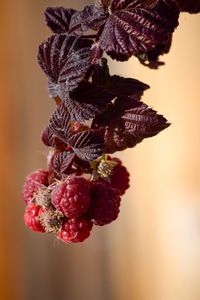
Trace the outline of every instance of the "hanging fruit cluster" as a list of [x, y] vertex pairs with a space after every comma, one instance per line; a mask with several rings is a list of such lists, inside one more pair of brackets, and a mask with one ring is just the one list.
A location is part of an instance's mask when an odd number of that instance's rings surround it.
[[110, 75], [107, 58], [103, 57], [104, 52], [113, 59], [120, 61], [126, 61], [133, 56], [137, 57], [141, 63], [150, 68], [157, 68], [164, 63], [159, 61], [159, 56], [169, 51], [174, 30], [178, 25], [178, 20], [181, 4], [173, 0], [109, 0], [103, 0], [93, 5], [88, 5], [81, 11], [59, 7], [50, 7], [45, 10], [46, 25], [53, 31], [53, 35], [39, 46], [38, 62], [48, 79], [49, 96], [55, 100], [57, 107], [42, 134], [42, 141], [46, 146], [50, 147], [47, 170], [38, 170], [27, 176], [23, 189], [23, 195], [26, 206], [24, 218], [25, 224], [34, 231], [53, 233], [65, 242], [81, 242], [89, 236], [93, 225], [105, 225], [117, 219], [119, 213], [121, 198], [129, 186], [129, 173], [120, 160], [109, 155], [115, 152], [124, 150], [135, 146], [146, 138], [154, 136], [169, 126], [168, 120], [140, 100], [144, 92], [149, 86], [136, 79], [122, 77], [118, 75]]
[[119, 159], [107, 157], [95, 162], [97, 172], [95, 175], [92, 168], [84, 169], [74, 169], [69, 176], [62, 174], [60, 180], [55, 180], [49, 186], [49, 171], [43, 170], [38, 170], [27, 176], [23, 189], [23, 196], [27, 205], [24, 218], [25, 223], [32, 231], [55, 233], [65, 242], [81, 242], [89, 236], [93, 226], [93, 224], [103, 226], [113, 221], [118, 217], [121, 199], [121, 197], [129, 186], [129, 174]]

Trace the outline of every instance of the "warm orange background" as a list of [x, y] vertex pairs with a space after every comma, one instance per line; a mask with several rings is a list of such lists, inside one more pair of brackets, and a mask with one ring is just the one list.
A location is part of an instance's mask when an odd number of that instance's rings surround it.
[[150, 70], [140, 65], [135, 58], [126, 63], [111, 62], [111, 72], [140, 79], [151, 85], [151, 90], [145, 93], [144, 100], [168, 118], [173, 125], [159, 136], [147, 140], [135, 148], [118, 154], [131, 173], [131, 187], [123, 199], [120, 216], [117, 221], [103, 228], [95, 228], [90, 238], [85, 243], [77, 245], [65, 245], [60, 243], [51, 236], [33, 233], [24, 227], [23, 220], [24, 203], [21, 199], [21, 185], [26, 174], [33, 170], [45, 166], [45, 158], [46, 150], [40, 141], [40, 133], [47, 122], [54, 106], [47, 94], [46, 80], [36, 62], [37, 45], [50, 34], [43, 21], [44, 6], [59, 5], [78, 8], [83, 1], [43, 1], [17, 0], [19, 1], [1, 1], [0, 18], [0, 95], [1, 99], [0, 120], [0, 221], [0, 299], [5, 300], [144, 300], [200, 300], [200, 294], [200, 138], [200, 120], [199, 116], [200, 106], [199, 92], [200, 84], [200, 39], [199, 35], [200, 15], [192, 16], [184, 13], [180, 20], [180, 26], [176, 31], [171, 52], [163, 58], [167, 64], [156, 71]]

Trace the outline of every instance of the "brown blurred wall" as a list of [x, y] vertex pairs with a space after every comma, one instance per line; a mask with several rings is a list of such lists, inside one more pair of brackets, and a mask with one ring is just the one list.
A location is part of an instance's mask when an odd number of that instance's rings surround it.
[[96, 228], [88, 241], [79, 245], [64, 245], [45, 235], [36, 234], [27, 230], [23, 224], [23, 213], [24, 207], [21, 197], [21, 185], [26, 174], [34, 169], [45, 167], [46, 150], [40, 142], [39, 136], [54, 107], [47, 95], [46, 80], [36, 62], [37, 45], [50, 34], [43, 22], [44, 6], [59, 5], [78, 8], [84, 1], [20, 1], [1, 1], [0, 18], [1, 25], [0, 72], [1, 107], [0, 114], [0, 196], [1, 210], [0, 245], [0, 299], [9, 300], [85, 300], [199, 300], [200, 296], [199, 282], [200, 266], [200, 162], [199, 154], [200, 144], [199, 92], [200, 80], [199, 72], [200, 64], [198, 57], [200, 50], [199, 30], [200, 26], [200, 17], [183, 14], [180, 20], [180, 26], [175, 33], [173, 46], [170, 54], [163, 57], [166, 64], [157, 71], [147, 69], [139, 64], [134, 58], [126, 63], [111, 62], [111, 72], [137, 78], [151, 85], [151, 90], [145, 93], [144, 101], [165, 115], [172, 124], [170, 128], [156, 137], [145, 141], [134, 149], [118, 154], [131, 172], [131, 187], [123, 199], [120, 217], [116, 222], [104, 228]]

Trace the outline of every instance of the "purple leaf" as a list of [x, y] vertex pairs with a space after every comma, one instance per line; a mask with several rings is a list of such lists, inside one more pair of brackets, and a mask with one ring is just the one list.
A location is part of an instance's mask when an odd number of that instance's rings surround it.
[[115, 76], [111, 76], [108, 82], [107, 86], [108, 90], [114, 94], [119, 97], [124, 96], [139, 95], [143, 94], [144, 91], [149, 88], [149, 86], [136, 79], [126, 78], [120, 76], [114, 75]]
[[85, 77], [91, 66], [91, 62], [90, 51], [92, 45], [92, 41], [86, 38], [74, 37], [63, 34], [51, 36], [48, 40], [42, 43], [39, 48], [38, 61], [42, 69], [48, 77], [49, 81], [49, 87], [50, 93], [53, 97], [57, 96], [61, 97], [66, 93], [76, 88], [79, 82], [83, 81]]
[[151, 137], [157, 134], [169, 126], [166, 119], [161, 115], [157, 114], [157, 112], [150, 108], [145, 104], [143, 102], [137, 101], [131, 98], [118, 98], [115, 102], [110, 108], [107, 112], [107, 114], [101, 115], [95, 118], [92, 127], [94, 128], [105, 127], [105, 152], [111, 153], [133, 147], [137, 144], [141, 142], [144, 138]]
[[107, 103], [110, 103], [113, 98], [114, 98], [112, 94], [105, 90], [104, 88], [88, 82], [84, 82], [79, 85], [78, 88], [71, 92], [68, 98], [66, 96], [66, 98], [65, 102], [72, 119], [79, 121], [82, 121], [87, 120], [93, 118], [98, 114], [102, 112], [105, 108]]
[[94, 65], [101, 59], [103, 54], [103, 50], [101, 48], [99, 44], [99, 42], [94, 42], [93, 46], [92, 44], [91, 53], [91, 61], [93, 65]]
[[76, 156], [74, 160], [73, 165], [77, 170], [82, 172], [85, 173], [90, 173], [90, 174], [94, 171], [90, 163], [90, 161], [81, 160], [81, 159]]
[[137, 6], [141, 7], [139, 6], [146, 3], [144, 2], [147, 2], [147, 0], [110, 0], [110, 9], [112, 12], [117, 11], [123, 10], [125, 7], [132, 8], [136, 8]]
[[55, 111], [50, 119], [49, 124], [49, 129], [51, 133], [52, 133], [59, 139], [64, 143], [67, 144], [68, 142], [68, 138], [70, 137], [71, 131], [71, 125], [70, 116], [67, 111], [65, 107], [64, 103], [63, 103], [57, 107], [56, 111]]
[[173, 33], [175, 28], [178, 26], [178, 20], [180, 11], [178, 6], [175, 0], [156, 0], [158, 1], [153, 1], [153, 2], [150, 7], [150, 8], [155, 16], [156, 14], [156, 18], [162, 23], [162, 26], [166, 27], [169, 33]]
[[[48, 87], [49, 95], [52, 99], [56, 99], [55, 98], [60, 96], [61, 92], [62, 85], [56, 84], [49, 80], [48, 81]], [[66, 87], [63, 84], [64, 88]]]
[[108, 64], [108, 62], [106, 58], [101, 58], [101, 60], [99, 60], [99, 63], [94, 65], [93, 69], [92, 78], [92, 82], [95, 84], [102, 86], [106, 86], [107, 84], [107, 82], [110, 78], [110, 74]]
[[99, 30], [101, 26], [105, 23], [107, 17], [107, 13], [105, 11], [102, 6], [88, 5], [90, 6], [85, 6], [85, 8], [81, 11], [76, 12], [72, 17], [70, 23], [69, 28], [69, 32], [70, 34], [81, 35], [86, 31], [90, 29], [97, 30]]
[[76, 13], [76, 10], [72, 9], [66, 9], [62, 7], [47, 7], [45, 11], [45, 20], [47, 25], [54, 33], [58, 33], [58, 34], [62, 33], [66, 33], [68, 31], [71, 18], [74, 13]]
[[73, 152], [69, 151], [63, 151], [61, 152], [55, 152], [51, 159], [50, 164], [52, 168], [58, 175], [63, 174], [68, 174], [68, 172], [72, 165], [73, 161], [75, 157], [75, 155]]
[[109, 71], [108, 64], [107, 66], [107, 61], [104, 57], [100, 62], [100, 64], [94, 66], [92, 77], [92, 81], [97, 85], [103, 86], [108, 92], [114, 95], [114, 97], [132, 96], [133, 94], [136, 99], [140, 99], [144, 91], [150, 87], [146, 84], [138, 80], [130, 78], [126, 78], [116, 75], [110, 76]]
[[146, 53], [142, 53], [137, 56], [140, 61], [143, 65], [147, 66], [152, 69], [156, 69], [160, 66], [164, 64], [164, 62], [160, 61], [159, 60], [159, 55], [165, 54], [168, 53], [171, 47], [172, 41], [172, 33], [170, 37], [169, 35], [169, 40], [165, 42], [167, 43], [163, 45], [158, 45], [154, 48], [156, 49], [151, 50]]
[[177, 0], [178, 3], [181, 10], [181, 11], [185, 12], [194, 13], [199, 13], [200, 11], [200, 0]]
[[169, 124], [165, 118], [161, 115], [157, 114], [157, 112], [144, 103], [143, 102], [133, 101], [131, 98], [128, 104], [124, 107], [123, 104], [123, 99], [118, 99], [116, 102], [116, 108], [119, 112], [121, 109], [121, 117], [124, 122], [125, 129], [128, 133], [137, 138], [139, 137], [144, 138], [151, 137], [156, 135], [161, 131], [165, 129], [169, 126]]
[[104, 130], [100, 129], [102, 130], [88, 130], [79, 132], [73, 135], [69, 140], [69, 144], [73, 149], [75, 153], [80, 159], [88, 161], [91, 161], [102, 155], [104, 148]]
[[138, 1], [124, 0], [112, 0], [110, 8], [111, 13], [107, 20], [99, 41], [100, 43], [100, 47], [104, 50], [113, 58], [121, 61], [128, 60], [133, 55], [138, 55], [152, 50], [159, 45], [165, 45], [166, 41], [168, 41], [170, 36], [178, 24], [179, 8], [174, 0], [158, 0], [154, 2], [143, 1], [137, 0]]
[[41, 139], [44, 144], [48, 147], [54, 147], [52, 148], [62, 149], [66, 147], [66, 144], [62, 142], [59, 138], [57, 138], [48, 125], [43, 131], [42, 134]]
[[68, 111], [70, 115], [71, 120], [75, 120], [80, 122], [85, 120], [89, 120], [92, 116], [93, 115], [92, 111], [93, 109], [93, 105], [89, 103], [81, 103], [72, 99], [71, 99], [69, 95], [66, 95], [65, 100], [65, 104]]
[[77, 101], [82, 102], [87, 102], [96, 104], [98, 106], [103, 106], [108, 103], [113, 99], [113, 95], [107, 91], [101, 86], [96, 85], [93, 83], [88, 82], [84, 82], [79, 85], [77, 89], [70, 93], [70, 96]]
[[54, 134], [49, 127], [48, 125], [43, 131], [42, 134], [41, 139], [44, 144], [48, 147], [55, 147], [55, 138]]

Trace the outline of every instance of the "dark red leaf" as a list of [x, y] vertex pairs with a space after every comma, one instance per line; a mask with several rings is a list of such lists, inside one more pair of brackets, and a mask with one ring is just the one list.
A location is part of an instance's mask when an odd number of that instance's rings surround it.
[[62, 142], [59, 138], [57, 138], [50, 128], [51, 127], [47, 126], [42, 133], [41, 139], [44, 144], [48, 147], [50, 147], [62, 149], [66, 147], [66, 144]]
[[60, 95], [60, 86], [55, 84], [56, 83], [51, 82], [53, 81], [48, 80], [48, 88], [49, 96], [53, 99], [54, 99]]
[[63, 33], [67, 33], [69, 26], [70, 21], [73, 14], [76, 13], [76, 10], [72, 9], [68, 9], [61, 7], [47, 7], [45, 11], [45, 19], [47, 26], [55, 33], [59, 33], [57, 34]]
[[200, 0], [176, 0], [179, 5], [179, 6], [181, 10], [182, 11], [192, 13], [199, 13], [200, 11]]
[[64, 143], [66, 144], [68, 143], [68, 139], [71, 133], [71, 125], [70, 116], [67, 111], [65, 107], [64, 103], [63, 103], [57, 107], [56, 111], [55, 111], [50, 119], [49, 124], [49, 129], [51, 133], [52, 133], [59, 139]]
[[[138, 6], [139, 8], [142, 4], [146, 5], [144, 4], [150, 1], [146, 0], [110, 0], [110, 8], [111, 12], [119, 11], [124, 9], [125, 7], [132, 8], [136, 8]], [[154, 2], [156, 1], [154, 0], [153, 1], [150, 2], [152, 2], [154, 1]]]
[[48, 147], [54, 147], [55, 145], [55, 138], [54, 134], [50, 129], [48, 125], [43, 131], [41, 137], [42, 142]]
[[95, 118], [92, 127], [94, 128], [105, 127], [105, 153], [111, 153], [133, 147], [137, 144], [141, 142], [144, 138], [151, 137], [157, 134], [169, 126], [166, 119], [161, 115], [157, 114], [157, 112], [150, 108], [144, 103], [131, 98], [118, 98], [115, 102], [110, 108], [107, 112], [107, 114], [101, 115]]
[[[119, 96], [127, 96], [134, 95], [135, 99], [139, 99], [143, 93], [149, 86], [135, 79], [119, 77], [121, 76], [111, 76], [107, 72], [104, 77], [104, 70], [101, 75], [101, 70], [97, 68], [93, 74], [93, 82], [96, 83], [85, 82], [81, 83], [68, 97], [66, 94], [65, 102], [68, 110], [73, 120], [84, 121], [93, 118], [97, 115], [104, 111], [107, 105], [115, 98]], [[96, 70], [98, 74], [97, 77]]]
[[94, 108], [94, 107], [92, 104], [88, 103], [81, 103], [72, 99], [71, 99], [69, 95], [66, 95], [65, 100], [65, 104], [72, 120], [80, 121], [88, 120], [91, 118], [92, 118], [93, 113], [92, 112]]
[[101, 58], [98, 63], [94, 65], [93, 69], [92, 78], [92, 82], [95, 84], [102, 86], [106, 86], [107, 84], [107, 82], [110, 78], [110, 74], [108, 64], [108, 62], [106, 58]]
[[153, 2], [150, 6], [150, 10], [152, 10], [153, 14], [156, 15], [156, 18], [161, 21], [162, 25], [167, 28], [167, 29], [169, 33], [173, 33], [174, 29], [178, 26], [178, 20], [180, 11], [175, 0], [156, 0], [158, 1], [153, 1]]
[[86, 31], [90, 29], [95, 30], [99, 30], [100, 27], [105, 23], [107, 16], [107, 14], [102, 6], [88, 5], [81, 11], [77, 12], [72, 16], [69, 27], [69, 32], [70, 34], [81, 35]]
[[73, 161], [75, 157], [75, 155], [73, 152], [69, 151], [64, 151], [60, 152], [55, 152], [52, 157], [50, 163], [50, 165], [54, 171], [55, 172], [59, 175], [62, 174], [67, 174], [72, 165]]
[[94, 171], [90, 163], [90, 161], [81, 160], [81, 159], [76, 156], [74, 160], [73, 165], [79, 172], [84, 173], [90, 173], [90, 174]]
[[152, 69], [156, 69], [160, 66], [164, 64], [164, 62], [158, 60], [160, 55], [168, 53], [171, 47], [172, 41], [172, 33], [170, 37], [169, 35], [169, 39], [168, 42], [167, 40], [165, 45], [158, 45], [154, 48], [156, 49], [151, 50], [146, 53], [142, 53], [138, 55], [138, 57], [140, 61], [143, 65], [147, 66]]
[[79, 87], [72, 92], [71, 92], [68, 98], [66, 98], [65, 102], [72, 119], [79, 120], [77, 121], [82, 121], [90, 119], [94, 117], [105, 109], [107, 103], [112, 102], [110, 101], [114, 99], [113, 95], [106, 90], [104, 88], [88, 82], [84, 82], [77, 86]]
[[111, 13], [107, 20], [103, 31], [100, 37], [100, 47], [104, 50], [113, 58], [121, 61], [128, 60], [133, 55], [138, 55], [142, 53], [146, 53], [154, 49], [159, 45], [165, 45], [166, 41], [168, 41], [170, 36], [178, 24], [179, 9], [175, 1], [173, 0], [142, 1], [120, 0], [112, 0], [110, 8]]
[[144, 91], [150, 87], [146, 84], [136, 79], [129, 78], [125, 78], [117, 75], [110, 76], [109, 71], [108, 64], [107, 66], [107, 61], [104, 57], [100, 62], [100, 63], [95, 65], [93, 70], [92, 79], [93, 83], [97, 85], [103, 86], [108, 92], [114, 95], [114, 97], [132, 96], [133, 94], [136, 99], [140, 99]]
[[94, 66], [97, 62], [98, 64], [99, 58], [100, 60], [103, 54], [103, 51], [100, 46], [99, 43], [100, 42], [95, 42], [92, 47], [91, 50], [91, 61]]
[[90, 51], [92, 45], [92, 41], [85, 38], [75, 37], [63, 34], [51, 36], [48, 40], [41, 44], [39, 48], [38, 61], [41, 67], [47, 76], [49, 80], [49, 87], [50, 93], [52, 97], [59, 96], [62, 98], [67, 92], [71, 91], [76, 88], [79, 82], [83, 81], [87, 73], [91, 66], [91, 62]]
[[118, 99], [116, 102], [116, 108], [119, 112], [121, 109], [121, 117], [124, 122], [125, 130], [130, 134], [135, 137], [139, 137], [144, 138], [151, 137], [156, 135], [161, 131], [165, 129], [169, 126], [169, 124], [165, 118], [161, 115], [157, 114], [157, 112], [144, 103], [142, 102], [137, 101], [133, 101], [131, 98], [124, 108], [122, 103], [124, 99]]
[[139, 95], [143, 94], [144, 91], [149, 88], [149, 86], [136, 79], [129, 78], [125, 78], [120, 76], [114, 75], [115, 76], [111, 76], [108, 82], [107, 86], [108, 90], [114, 94], [119, 97], [124, 96]]
[[104, 130], [100, 129], [102, 130], [88, 130], [79, 132], [73, 135], [69, 140], [69, 144], [73, 149], [76, 155], [81, 159], [87, 161], [91, 161], [102, 155], [104, 148]]

